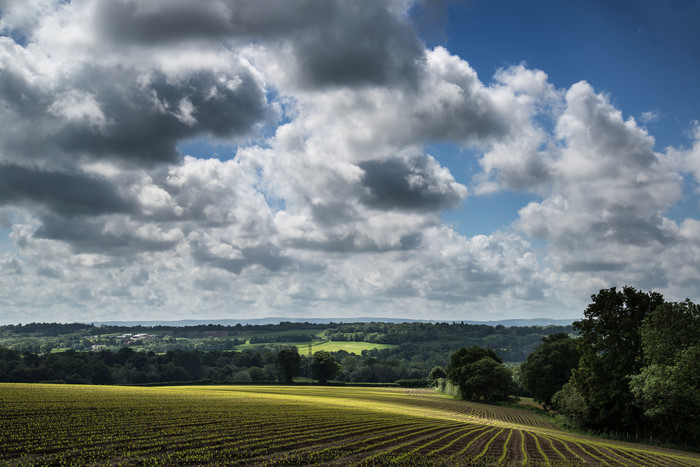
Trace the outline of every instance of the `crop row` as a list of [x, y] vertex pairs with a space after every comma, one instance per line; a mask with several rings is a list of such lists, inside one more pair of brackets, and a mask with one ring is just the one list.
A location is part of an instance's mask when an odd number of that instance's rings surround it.
[[[687, 466], [699, 465], [697, 457], [575, 436], [553, 429], [526, 412], [519, 416], [517, 410], [463, 403], [425, 392], [409, 392], [393, 389], [294, 387], [219, 387], [141, 388], [48, 385], [20, 385], [0, 384], [0, 463], [10, 465], [57, 464], [183, 465], [196, 464], [306, 464], [329, 462], [348, 464], [463, 465], [473, 463], [530, 464], [670, 465]], [[500, 415], [480, 419], [473, 414], [478, 412]], [[520, 418], [528, 423], [516, 424]]]

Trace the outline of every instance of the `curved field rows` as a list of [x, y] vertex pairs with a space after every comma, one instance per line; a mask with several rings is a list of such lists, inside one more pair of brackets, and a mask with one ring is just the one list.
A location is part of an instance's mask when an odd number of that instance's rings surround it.
[[0, 384], [0, 465], [84, 464], [107, 465], [277, 465], [281, 464], [378, 465], [575, 465], [579, 464], [618, 465], [700, 466], [700, 455], [571, 435], [559, 430], [545, 419], [531, 412], [452, 400], [429, 391], [380, 388], [273, 386], [227, 386], [140, 388], [87, 386]]

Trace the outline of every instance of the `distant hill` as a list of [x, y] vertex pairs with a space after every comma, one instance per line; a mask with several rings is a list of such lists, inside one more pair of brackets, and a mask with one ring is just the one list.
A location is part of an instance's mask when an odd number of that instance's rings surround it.
[[493, 326], [502, 325], [508, 327], [547, 326], [551, 325], [558, 326], [564, 326], [572, 324], [576, 319], [553, 319], [545, 318], [523, 319], [511, 319], [492, 321], [452, 320], [424, 320], [368, 317], [346, 318], [304, 318], [282, 317], [269, 317], [265, 318], [236, 320], [238, 319], [198, 320], [150, 321], [93, 321], [92, 325], [122, 326], [126, 327], [137, 326], [164, 326], [181, 327], [190, 326], [213, 325], [234, 326], [238, 324], [243, 325], [256, 325], [277, 324], [284, 322], [302, 323], [306, 322], [315, 324], [346, 323], [379, 322], [392, 323], [428, 322], [432, 323], [441, 322], [463, 322], [467, 324], [483, 324]]

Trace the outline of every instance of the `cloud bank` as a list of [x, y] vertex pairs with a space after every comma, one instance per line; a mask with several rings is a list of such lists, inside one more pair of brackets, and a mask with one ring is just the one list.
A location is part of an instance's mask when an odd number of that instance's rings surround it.
[[[653, 135], [585, 81], [557, 90], [545, 72], [520, 65], [499, 70], [487, 83], [466, 61], [440, 46], [428, 48], [416, 33], [410, 1], [301, 0], [293, 2], [265, 0], [207, 2], [135, 0], [9, 1], [0, 7], [0, 223], [9, 239], [0, 255], [0, 322], [273, 316], [389, 316], [447, 320], [579, 315], [589, 295], [602, 287], [628, 284], [662, 291], [674, 298], [697, 298], [700, 287], [700, 220], [671, 218], [669, 212], [700, 179], [700, 131], [695, 131], [691, 146], [656, 150]], [[443, 221], [444, 210], [457, 209], [468, 199], [501, 191], [526, 194], [536, 199], [520, 209], [518, 219], [508, 228], [467, 238]], [[464, 150], [477, 170], [469, 180], [428, 150], [434, 143], [448, 143]], [[181, 150], [187, 144], [232, 148], [234, 158], [192, 157]], [[464, 222], [478, 223], [467, 210]]]

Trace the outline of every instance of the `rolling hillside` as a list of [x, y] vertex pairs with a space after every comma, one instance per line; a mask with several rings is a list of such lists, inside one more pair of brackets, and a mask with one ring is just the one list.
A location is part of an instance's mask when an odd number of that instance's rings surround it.
[[560, 430], [547, 419], [529, 411], [454, 400], [428, 390], [363, 387], [273, 386], [193, 386], [148, 388], [89, 386], [2, 384], [0, 388], [0, 462], [9, 465], [77, 464], [160, 465], [191, 465], [205, 463], [215, 465], [262, 465], [330, 463], [348, 465], [464, 465], [473, 464], [536, 465], [560, 464], [691, 466], [700, 465], [700, 455], [574, 435]]

